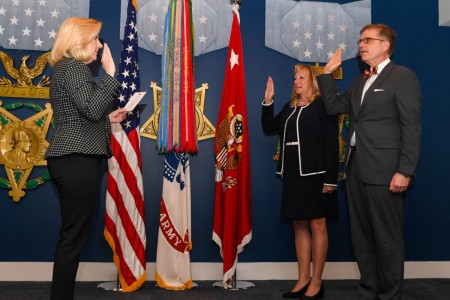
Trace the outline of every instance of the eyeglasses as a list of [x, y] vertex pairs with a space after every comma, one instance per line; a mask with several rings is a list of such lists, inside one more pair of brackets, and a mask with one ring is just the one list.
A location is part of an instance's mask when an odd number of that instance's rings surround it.
[[360, 39], [357, 41], [357, 45], [359, 45], [362, 41], [364, 44], [368, 44], [371, 40], [377, 40], [383, 42], [385, 42], [385, 40], [376, 38], [367, 37], [365, 38]]

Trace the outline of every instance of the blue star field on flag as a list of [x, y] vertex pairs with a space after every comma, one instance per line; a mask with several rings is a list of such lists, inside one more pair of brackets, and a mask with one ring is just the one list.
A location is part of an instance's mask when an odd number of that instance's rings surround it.
[[[140, 81], [138, 59], [138, 36], [136, 24], [136, 11], [132, 5], [129, 4], [124, 37], [122, 44], [122, 48], [117, 79], [121, 85], [120, 93], [115, 104], [115, 108], [123, 108], [134, 93], [140, 91]], [[128, 134], [128, 132], [136, 128], [139, 124], [140, 117], [139, 108], [139, 104], [133, 111], [127, 114], [127, 118], [121, 123], [124, 131]]]

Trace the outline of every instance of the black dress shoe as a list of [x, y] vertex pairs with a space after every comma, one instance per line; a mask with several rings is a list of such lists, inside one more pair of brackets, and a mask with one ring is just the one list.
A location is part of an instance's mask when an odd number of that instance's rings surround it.
[[306, 300], [323, 299], [324, 297], [324, 286], [322, 282], [319, 292], [312, 296], [307, 296], [303, 294], [300, 299], [302, 300]]
[[307, 290], [309, 286], [310, 280], [305, 286], [298, 291], [294, 292], [290, 291], [283, 294], [282, 297], [286, 299], [297, 299], [301, 297]]

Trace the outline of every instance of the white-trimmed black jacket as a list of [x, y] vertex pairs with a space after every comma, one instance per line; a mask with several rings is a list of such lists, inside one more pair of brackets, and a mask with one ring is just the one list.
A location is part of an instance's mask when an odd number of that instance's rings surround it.
[[308, 105], [303, 107], [290, 108], [289, 103], [274, 117], [274, 105], [263, 105], [261, 120], [264, 133], [268, 135], [278, 134], [280, 139], [280, 156], [277, 167], [277, 174], [282, 175], [285, 164], [292, 163], [285, 161], [284, 156], [286, 123], [290, 117], [292, 117], [297, 110], [301, 110], [296, 121], [297, 125], [297, 139], [298, 145], [288, 147], [297, 147], [299, 158], [299, 176], [308, 176], [318, 174], [325, 173], [325, 180], [324, 184], [336, 185], [338, 180], [339, 156], [338, 121], [336, 116], [329, 117], [326, 113], [322, 100], [319, 98]]

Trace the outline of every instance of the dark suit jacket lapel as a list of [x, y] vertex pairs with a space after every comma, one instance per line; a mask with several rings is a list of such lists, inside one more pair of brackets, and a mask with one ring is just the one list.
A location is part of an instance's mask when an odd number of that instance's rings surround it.
[[357, 81], [357, 85], [355, 88], [355, 97], [353, 97], [352, 102], [352, 109], [356, 118], [361, 108], [361, 102], [362, 94], [364, 87], [365, 83], [367, 79], [365, 79], [361, 74], [361, 79]]
[[363, 103], [361, 104], [359, 112], [364, 108], [368, 101], [370, 101], [375, 89], [379, 88], [382, 84], [390, 75], [395, 66], [395, 64], [391, 61], [386, 65], [378, 76], [372, 84], [368, 89], [365, 94]]

